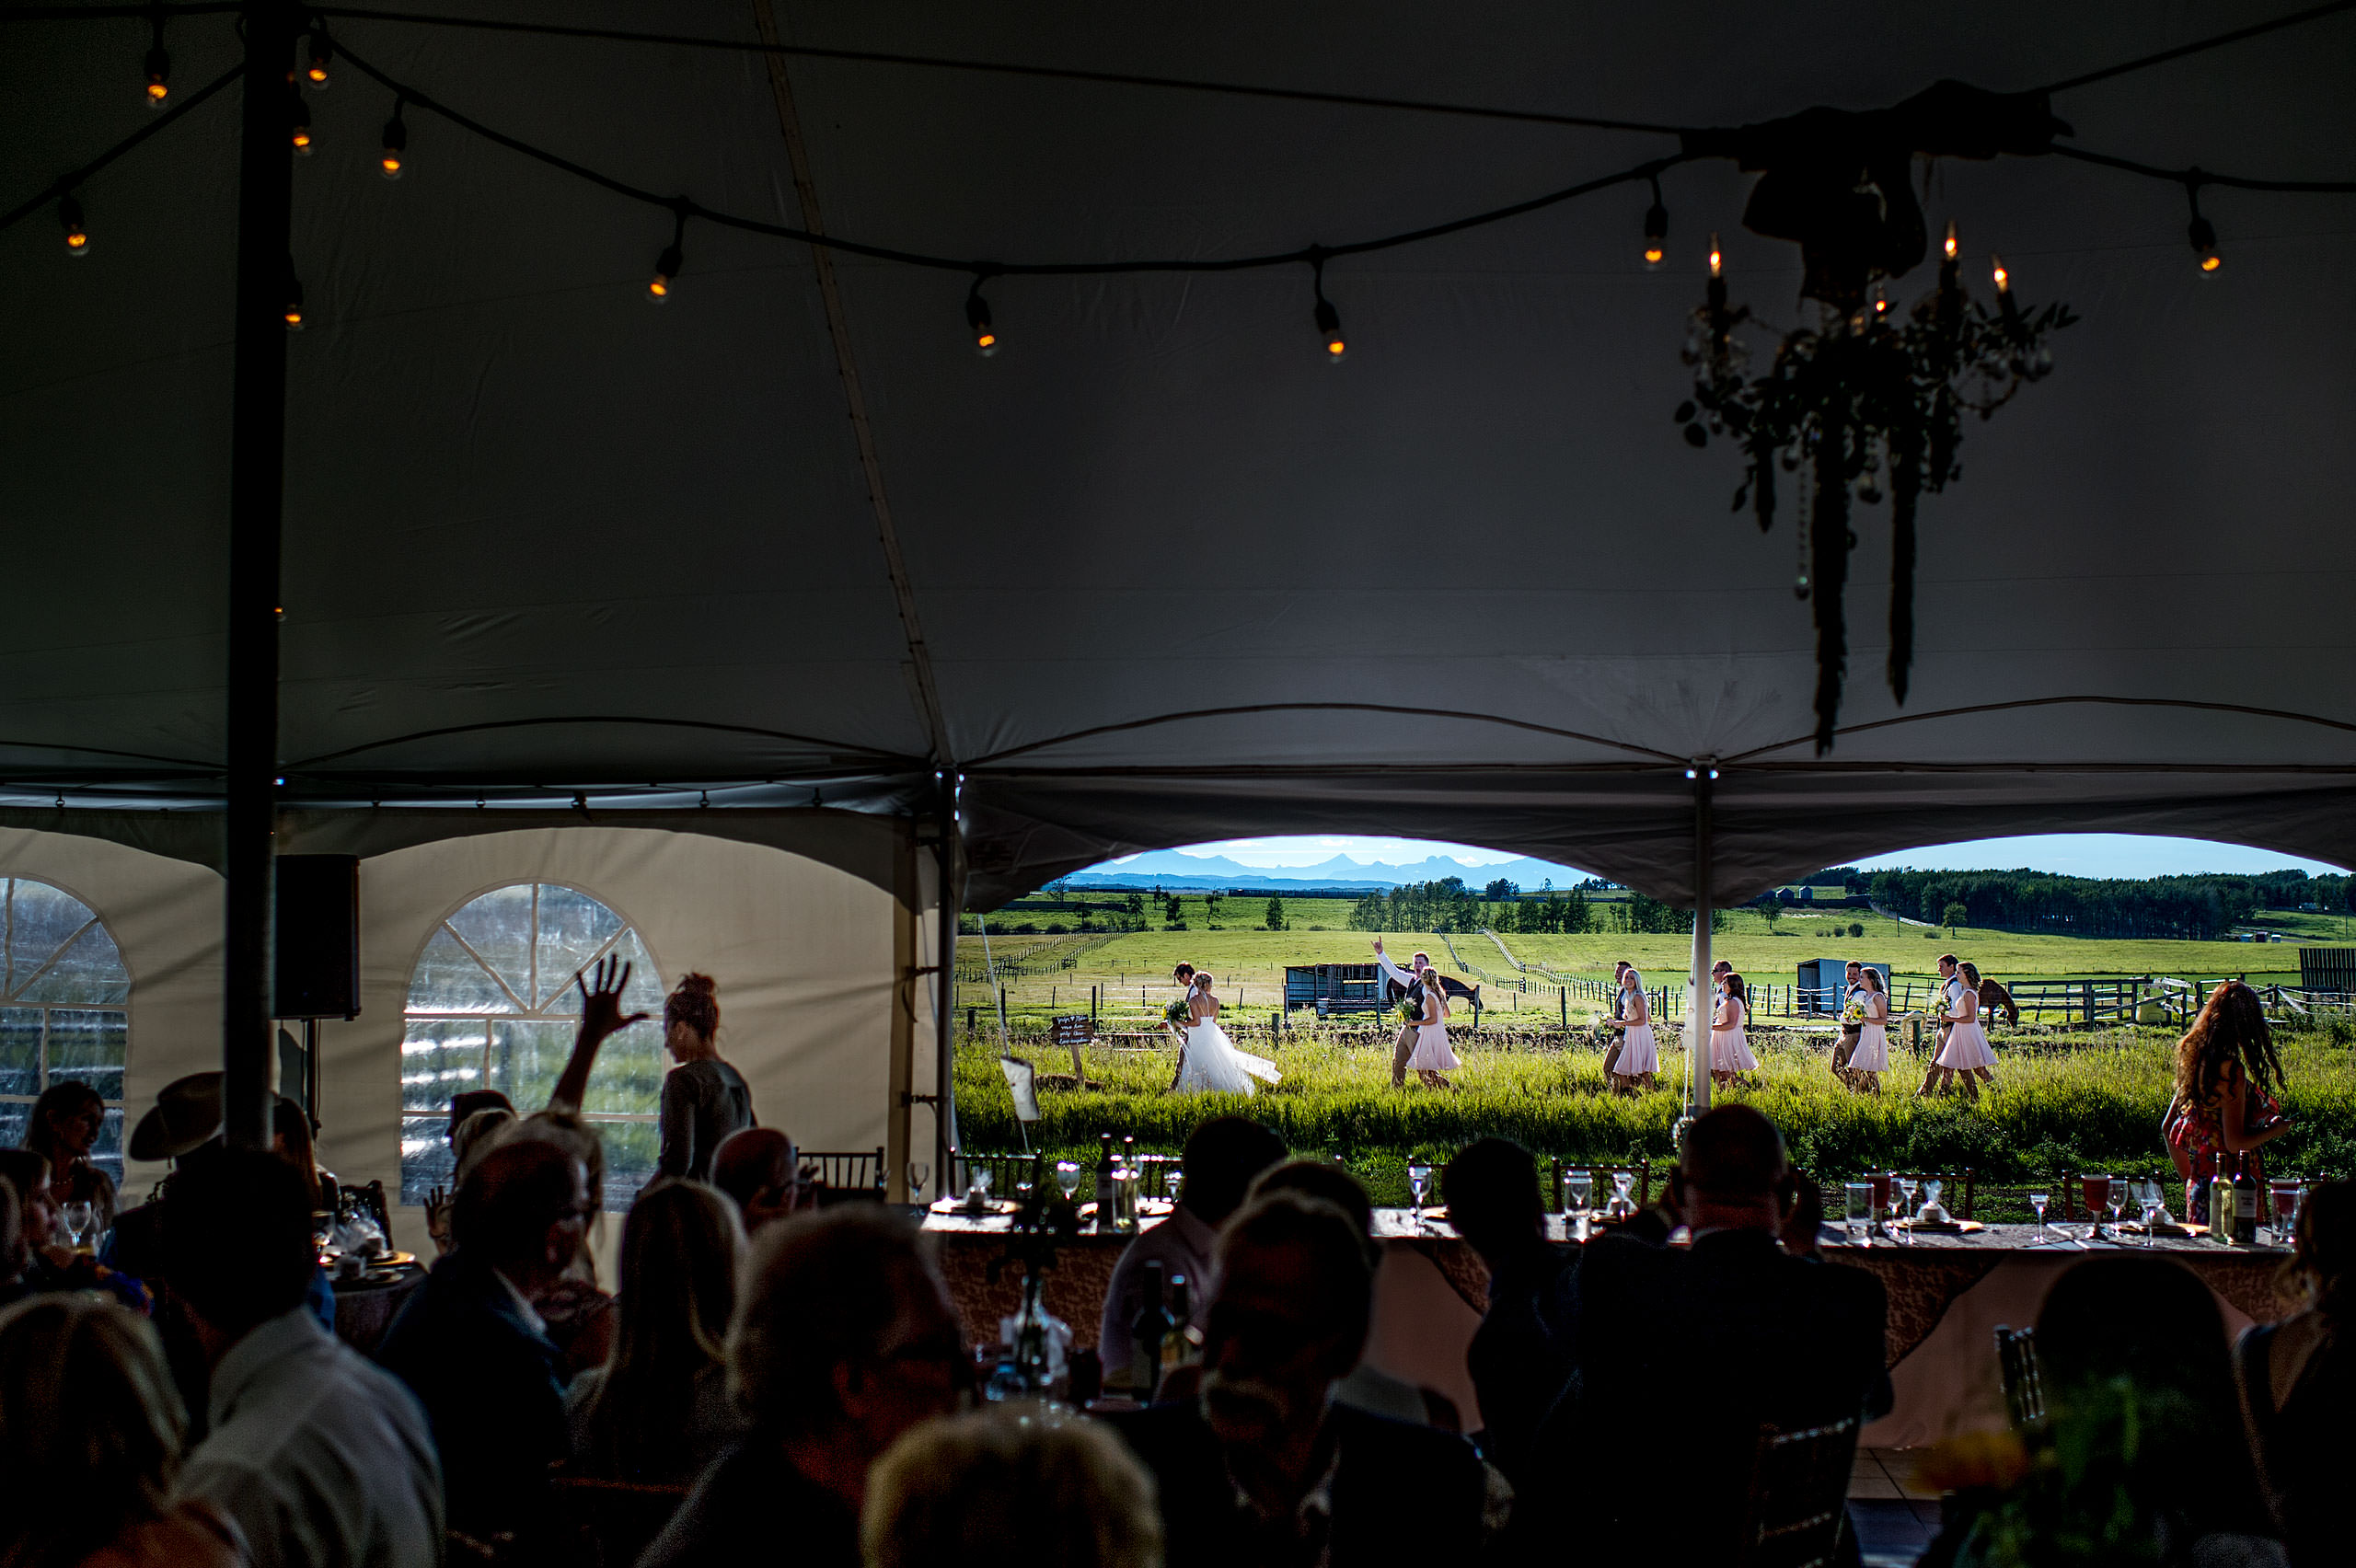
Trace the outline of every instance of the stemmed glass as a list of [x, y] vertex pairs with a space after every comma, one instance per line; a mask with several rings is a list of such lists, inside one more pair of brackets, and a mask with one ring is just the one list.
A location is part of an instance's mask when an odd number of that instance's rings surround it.
[[2139, 1194], [2147, 1247], [2156, 1246], [2158, 1228], [2163, 1208], [2161, 1185], [2156, 1180], [2147, 1179], [2140, 1184]]
[[910, 1203], [922, 1204], [927, 1201], [924, 1195], [931, 1171], [930, 1162], [922, 1160], [909, 1160], [907, 1170]]
[[1637, 1207], [1630, 1195], [1634, 1181], [1634, 1171], [1615, 1169], [1611, 1177], [1614, 1192], [1611, 1207], [1614, 1216], [1623, 1217], [1634, 1213]]
[[2109, 1184], [2107, 1194], [2107, 1204], [2111, 1218], [2111, 1227], [2114, 1239], [2120, 1237], [2119, 1226], [2127, 1198], [2124, 1183], [2113, 1177]]
[[1873, 1190], [1871, 1182], [1852, 1182], [1844, 1184], [1846, 1202], [1846, 1226], [1852, 1244], [1870, 1246], [1869, 1235], [1874, 1216]]
[[1416, 1229], [1420, 1230], [1425, 1223], [1423, 1212], [1432, 1174], [1432, 1167], [1427, 1162], [1411, 1161], [1406, 1169], [1415, 1214]]
[[1068, 1160], [1059, 1160], [1056, 1167], [1056, 1180], [1064, 1198], [1068, 1203], [1073, 1200], [1080, 1182], [1081, 1172], [1078, 1163]]
[[92, 1229], [95, 1216], [92, 1204], [86, 1200], [75, 1200], [62, 1205], [62, 1217], [74, 1250], [79, 1251], [83, 1250], [83, 1238]]
[[2050, 1194], [2043, 1193], [2033, 1193], [2028, 1195], [2028, 1201], [2038, 1218], [2038, 1234], [2029, 1244], [2033, 1246], [2048, 1244], [2050, 1239], [2050, 1230], [2047, 1219], [2047, 1213], [2050, 1202]]
[[1572, 1172], [1565, 1178], [1569, 1195], [1566, 1214], [1571, 1222], [1572, 1239], [1585, 1239], [1591, 1228], [1593, 1182], [1592, 1172], [1583, 1169]]
[[1913, 1239], [1910, 1228], [1903, 1224], [1912, 1214], [1917, 1184], [1912, 1178], [1893, 1172], [1890, 1184], [1890, 1203], [1893, 1222], [1889, 1228], [1893, 1239], [1903, 1245], [1911, 1245]]
[[2084, 1197], [2092, 1220], [2085, 1239], [2091, 1241], [2102, 1239], [2101, 1212], [2108, 1206], [2110, 1186], [2113, 1178], [2108, 1175], [2087, 1175], [2083, 1179]]

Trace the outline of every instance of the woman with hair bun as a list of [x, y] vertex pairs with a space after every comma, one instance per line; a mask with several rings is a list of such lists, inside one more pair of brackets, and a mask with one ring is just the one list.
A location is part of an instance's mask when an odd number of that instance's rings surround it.
[[665, 1049], [679, 1065], [666, 1075], [661, 1095], [659, 1174], [709, 1182], [714, 1153], [727, 1137], [756, 1124], [748, 1084], [738, 1071], [721, 1058], [715, 1039], [720, 1020], [714, 980], [701, 974], [688, 973], [664, 1004]]

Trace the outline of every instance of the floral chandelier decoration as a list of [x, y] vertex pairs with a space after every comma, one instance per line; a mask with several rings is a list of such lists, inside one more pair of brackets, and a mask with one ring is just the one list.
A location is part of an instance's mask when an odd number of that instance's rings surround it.
[[1703, 448], [1714, 432], [1740, 445], [1747, 464], [1733, 509], [1750, 508], [1762, 532], [1776, 521], [1780, 475], [1792, 475], [1797, 495], [1796, 595], [1812, 604], [1817, 636], [1816, 751], [1831, 750], [1846, 668], [1845, 592], [1854, 503], [1889, 506], [1892, 554], [1888, 680], [1898, 703], [1906, 701], [1912, 653], [1916, 522], [1921, 498], [1958, 479], [1964, 414], [1986, 418], [2053, 367], [2048, 339], [2077, 319], [2064, 304], [2023, 307], [2001, 260], [1992, 258], [1993, 308], [1963, 288], [1955, 227], [1947, 225], [1936, 287], [1901, 315], [1884, 288], [1924, 259], [1928, 236], [1907, 175], [1914, 156], [2040, 153], [2065, 126], [2051, 117], [2043, 94], [2001, 95], [1945, 82], [1902, 105], [1865, 115], [1816, 109], [1788, 121], [1722, 133], [1727, 144], [1711, 148], [1764, 171], [1744, 214], [1747, 228], [1801, 243], [1807, 266], [1801, 297], [1819, 302], [1819, 324], [1784, 333], [1764, 373], [1748, 375], [1750, 308], [1729, 305], [1722, 254], [1714, 236], [1705, 303], [1693, 312], [1683, 358], [1696, 372], [1693, 396], [1674, 410], [1688, 443]]

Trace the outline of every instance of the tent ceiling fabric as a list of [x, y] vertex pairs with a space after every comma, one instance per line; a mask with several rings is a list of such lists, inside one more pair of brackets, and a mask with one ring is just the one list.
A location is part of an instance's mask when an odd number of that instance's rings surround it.
[[[1706, 235], [1724, 235], [1736, 301], [1796, 323], [1797, 247], [1739, 232], [1750, 175], [1703, 162], [1668, 174], [1671, 266], [1638, 266], [1642, 185], [1325, 270], [1352, 347], [1331, 367], [1312, 337], [1307, 270], [993, 281], [999, 355], [977, 359], [962, 331], [965, 277], [837, 257], [844, 317], [964, 790], [977, 907], [1114, 852], [1257, 831], [1410, 832], [1572, 860], [1675, 899], [1692, 878], [1684, 758], [1721, 758], [1715, 882], [1724, 897], [1852, 855], [1985, 833], [2104, 828], [2194, 834], [2356, 862], [2348, 431], [2356, 427], [2356, 208], [2348, 198], [2203, 192], [2227, 266], [2196, 275], [2181, 190], [2050, 156], [1936, 164], [1921, 195], [1976, 259], [2000, 248], [2026, 301], [2067, 300], [2085, 319], [2056, 340], [2057, 373], [1965, 434], [1963, 481], [1924, 503], [1913, 694], [1901, 712], [1879, 680], [1888, 566], [1886, 511], [1857, 510], [1845, 726], [1821, 766], [1807, 743], [1814, 656], [1788, 516], [1768, 536], [1729, 507], [1735, 455], [1687, 449], [1669, 418]], [[314, 323], [291, 346], [283, 729], [290, 802], [309, 811], [391, 803], [733, 801], [919, 811], [934, 767], [807, 248], [693, 224], [674, 298], [652, 309], [643, 284], [671, 222], [411, 110], [405, 178], [372, 171], [388, 96], [350, 70], [309, 101], [321, 151], [296, 166], [294, 254]], [[16, 806], [203, 804], [218, 792], [237, 116], [233, 91], [87, 184], [93, 255], [70, 264], [47, 217], [0, 233], [0, 499], [16, 589], [0, 638], [0, 780]], [[1507, 202], [1675, 151], [1671, 137], [803, 59], [789, 73], [829, 231], [890, 245], [1017, 260], [1221, 255], [1352, 240]], [[779, 4], [790, 42], [1138, 71], [1717, 126], [1893, 103], [1941, 77], [2023, 89], [2271, 14], [2257, 7], [1992, 6], [1889, 23], [1885, 6], [1509, 6], [1472, 24], [1443, 8], [859, 6]], [[339, 33], [375, 63], [490, 123], [637, 184], [788, 225], [802, 221], [766, 63], [758, 57], [344, 21]], [[2343, 16], [2057, 97], [2079, 144], [2132, 158], [2283, 178], [2348, 178], [2356, 17]], [[12, 203], [134, 128], [143, 22], [10, 27], [0, 191]], [[175, 82], [205, 82], [235, 59], [227, 17], [174, 22]], [[753, 40], [749, 2], [667, 6], [662, 27]], [[502, 6], [567, 23], [645, 25], [642, 7]]]

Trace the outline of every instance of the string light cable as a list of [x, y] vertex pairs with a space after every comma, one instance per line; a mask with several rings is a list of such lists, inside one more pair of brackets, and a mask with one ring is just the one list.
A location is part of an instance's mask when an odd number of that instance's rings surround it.
[[244, 75], [244, 67], [241, 63], [155, 115], [137, 130], [86, 164], [58, 178], [40, 192], [0, 214], [0, 229], [6, 228], [49, 205], [52, 201], [68, 196], [86, 181], [201, 106]]

